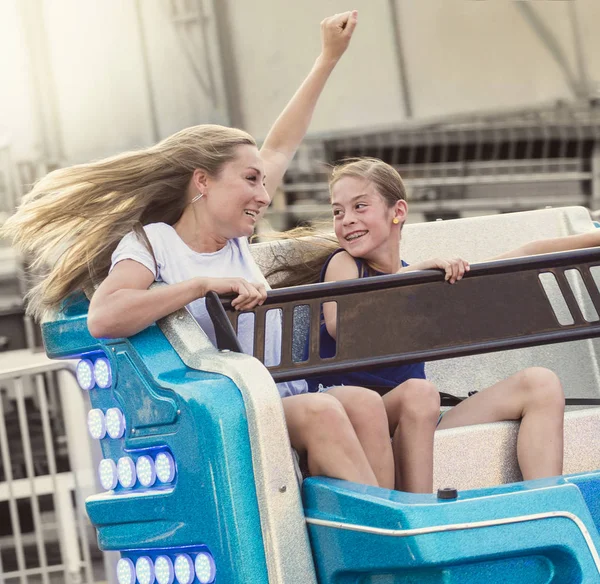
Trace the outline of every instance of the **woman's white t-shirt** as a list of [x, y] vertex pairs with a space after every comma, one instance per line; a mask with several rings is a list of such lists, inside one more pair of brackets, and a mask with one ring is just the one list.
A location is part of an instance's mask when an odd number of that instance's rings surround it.
[[[119, 261], [130, 259], [142, 264], [153, 273], [156, 281], [174, 284], [196, 277], [231, 278], [243, 278], [251, 282], [259, 282], [269, 287], [251, 255], [247, 238], [230, 239], [222, 249], [213, 253], [200, 253], [193, 250], [183, 241], [172, 226], [164, 223], [155, 223], [144, 226], [144, 230], [152, 246], [156, 260], [155, 262], [150, 252], [135, 232], [128, 233], [121, 241], [112, 255], [111, 270]], [[268, 311], [267, 316], [265, 342], [265, 365], [272, 365], [280, 362], [281, 340], [281, 319], [279, 311]], [[198, 322], [212, 342], [216, 345], [215, 331], [203, 298], [186, 305], [188, 309]], [[251, 354], [254, 335], [252, 314], [241, 314], [238, 323], [238, 338], [244, 352]], [[304, 380], [276, 384], [281, 397], [307, 392], [307, 386]]]

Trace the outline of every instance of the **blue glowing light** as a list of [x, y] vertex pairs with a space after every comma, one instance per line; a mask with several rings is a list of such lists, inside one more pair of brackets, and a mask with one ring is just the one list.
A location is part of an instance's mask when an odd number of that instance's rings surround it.
[[156, 476], [161, 483], [169, 483], [173, 481], [175, 476], [175, 462], [172, 456], [166, 452], [160, 452], [155, 459]]

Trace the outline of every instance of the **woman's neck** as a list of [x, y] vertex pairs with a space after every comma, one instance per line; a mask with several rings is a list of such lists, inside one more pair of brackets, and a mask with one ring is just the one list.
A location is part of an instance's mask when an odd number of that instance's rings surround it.
[[222, 236], [217, 235], [211, 227], [202, 220], [202, 213], [196, 213], [194, 207], [188, 206], [184, 211], [181, 217], [173, 226], [179, 236], [187, 246], [199, 253], [212, 253], [220, 250], [226, 245], [228, 240]]

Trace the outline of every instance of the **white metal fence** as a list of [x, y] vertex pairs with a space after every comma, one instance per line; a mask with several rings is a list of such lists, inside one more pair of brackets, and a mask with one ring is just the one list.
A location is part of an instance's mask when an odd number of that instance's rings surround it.
[[93, 457], [85, 425], [87, 406], [72, 373], [70, 363], [51, 361], [42, 353], [24, 350], [0, 354], [0, 584], [89, 584], [106, 581], [102, 555], [97, 550], [94, 534], [85, 513], [84, 499], [96, 490]]

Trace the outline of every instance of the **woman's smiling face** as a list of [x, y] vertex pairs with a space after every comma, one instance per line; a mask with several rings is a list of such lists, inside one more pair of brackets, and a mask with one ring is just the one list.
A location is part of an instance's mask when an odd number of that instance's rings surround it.
[[394, 228], [399, 228], [393, 222], [396, 211], [394, 206], [390, 207], [371, 181], [353, 176], [345, 176], [334, 183], [331, 192], [332, 207], [334, 219], [334, 230], [341, 247], [353, 256], [368, 259], [373, 258], [377, 251], [388, 245]]
[[225, 164], [217, 176], [207, 178], [206, 183], [207, 196], [205, 198], [206, 210], [209, 214], [216, 231], [227, 238], [231, 238], [252, 235], [255, 224], [271, 201], [264, 184], [265, 179], [264, 164], [256, 147], [247, 145], [237, 147], [236, 157], [231, 161]]

